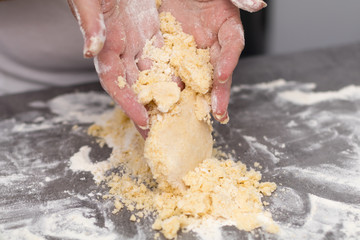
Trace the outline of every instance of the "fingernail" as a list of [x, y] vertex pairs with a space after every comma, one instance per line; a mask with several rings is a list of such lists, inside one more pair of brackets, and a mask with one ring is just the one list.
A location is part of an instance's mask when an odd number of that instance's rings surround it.
[[94, 56], [92, 54], [89, 50], [85, 49], [84, 49], [84, 57], [86, 58], [90, 58]]
[[149, 123], [149, 119], [146, 120], [146, 125], [140, 126], [142, 125], [138, 125], [139, 128], [143, 130], [148, 130], [150, 127]]
[[227, 124], [229, 121], [229, 116], [227, 112], [226, 118], [223, 120], [219, 122], [222, 124]]
[[267, 7], [267, 3], [263, 1], [262, 2], [261, 1], [262, 5], [263, 8]]
[[104, 44], [104, 40], [99, 36], [92, 36], [90, 39], [90, 43], [88, 47], [86, 46], [85, 45], [84, 52], [84, 56], [87, 57], [92, 57], [98, 54], [101, 50]]
[[216, 119], [220, 121], [222, 119], [227, 115], [227, 111], [222, 115], [215, 114]]
[[226, 78], [223, 80], [222, 81], [222, 76], [223, 76], [221, 68], [219, 66], [217, 73], [218, 77], [216, 78], [218, 78], [218, 82], [222, 84], [227, 82], [228, 80], [228, 78]]
[[218, 80], [219, 83], [223, 84], [227, 82], [228, 80], [228, 78], [227, 78], [224, 80], [220, 80], [220, 77]]
[[143, 126], [138, 125], [139, 128], [143, 130], [148, 130], [149, 129], [149, 125]]

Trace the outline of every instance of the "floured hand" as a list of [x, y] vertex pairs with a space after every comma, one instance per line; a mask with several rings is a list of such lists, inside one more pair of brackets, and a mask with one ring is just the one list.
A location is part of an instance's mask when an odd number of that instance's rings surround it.
[[138, 78], [138, 72], [149, 68], [152, 63], [148, 60], [141, 58], [143, 48], [146, 41], [156, 35], [156, 40], [153, 44], [159, 47], [163, 44], [163, 40], [159, 30], [159, 25], [158, 12], [154, 1], [144, 0], [125, 0], [121, 1], [111, 0], [68, 0], [69, 4], [78, 21], [84, 37], [84, 56], [89, 58], [94, 57], [94, 63], [103, 87], [118, 105], [120, 105], [127, 115], [131, 118], [138, 128], [144, 137], [148, 126], [148, 115], [144, 106], [137, 101], [137, 97], [131, 87]]
[[180, 0], [163, 0], [160, 9], [162, 11], [171, 12], [182, 25], [184, 32], [193, 35], [199, 48], [210, 48], [211, 58], [211, 62], [214, 67], [214, 79], [212, 93], [212, 110], [214, 118], [222, 123], [226, 123], [228, 119], [227, 107], [229, 102], [232, 73], [236, 66], [240, 55], [244, 47], [244, 36], [242, 24], [240, 19], [239, 8], [247, 11], [254, 12], [259, 10], [266, 6], [266, 3], [260, 0]]

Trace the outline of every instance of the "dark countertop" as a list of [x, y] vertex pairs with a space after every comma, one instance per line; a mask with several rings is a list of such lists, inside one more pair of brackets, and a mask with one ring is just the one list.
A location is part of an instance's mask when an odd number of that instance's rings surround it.
[[[227, 151], [235, 150], [235, 156], [250, 167], [257, 161], [264, 167], [260, 170], [266, 180], [275, 181], [279, 186], [274, 196], [264, 199], [270, 203], [268, 208], [282, 229], [280, 235], [271, 235], [259, 230], [249, 233], [237, 230], [232, 227], [224, 227], [221, 233], [224, 239], [355, 239], [360, 235], [360, 43], [338, 47], [279, 56], [256, 57], [240, 60], [234, 74], [234, 85], [229, 109], [230, 123], [225, 126], [215, 124], [217, 144]], [[123, 210], [117, 215], [111, 215], [112, 203], [104, 200], [97, 194], [105, 191], [93, 182], [91, 174], [86, 172], [74, 173], [69, 169], [69, 159], [81, 146], [88, 145], [94, 149], [90, 155], [91, 159], [102, 159], [109, 154], [109, 149], [100, 149], [84, 131], [94, 117], [110, 107], [98, 83], [53, 89], [0, 97], [0, 239], [152, 239], [154, 233], [151, 229], [151, 218], [135, 224], [129, 221], [130, 212]], [[299, 93], [315, 99], [313, 104], [305, 104]], [[195, 239], [197, 235], [190, 233], [180, 234], [179, 239]], [[359, 86], [338, 91], [349, 84]], [[72, 130], [74, 124], [80, 125], [78, 130]], [[330, 94], [321, 94], [322, 91], [335, 91]], [[273, 82], [281, 77], [287, 80]], [[62, 110], [57, 104], [62, 103]]]

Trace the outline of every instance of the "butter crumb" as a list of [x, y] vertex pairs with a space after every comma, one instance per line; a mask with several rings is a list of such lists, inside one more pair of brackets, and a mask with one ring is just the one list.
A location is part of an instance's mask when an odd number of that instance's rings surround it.
[[120, 89], [122, 89], [127, 85], [126, 81], [122, 76], [118, 76], [117, 80], [117, 84]]
[[134, 214], [132, 214], [130, 218], [130, 222], [131, 221], [135, 222], [136, 220], [136, 218]]
[[177, 234], [177, 233], [180, 229], [180, 222], [178, 217], [177, 216], [173, 216], [169, 218], [162, 222], [162, 233], [164, 234], [165, 238], [170, 239], [174, 238]]

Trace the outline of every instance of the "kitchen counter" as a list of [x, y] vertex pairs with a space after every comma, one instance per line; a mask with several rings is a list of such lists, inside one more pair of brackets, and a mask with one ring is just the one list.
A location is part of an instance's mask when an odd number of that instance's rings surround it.
[[[226, 126], [215, 123], [216, 144], [252, 168], [256, 161], [262, 166], [261, 170], [264, 180], [277, 182], [278, 188], [273, 196], [263, 199], [270, 203], [267, 207], [282, 230], [277, 235], [269, 234], [259, 229], [249, 233], [228, 226], [221, 228], [220, 235], [225, 239], [354, 239], [360, 236], [360, 43], [350, 45], [278, 56], [270, 56], [241, 59], [234, 73], [232, 93], [229, 107], [230, 121]], [[86, 134], [86, 129], [104, 111], [112, 108], [110, 99], [103, 93], [98, 83], [44, 90], [0, 97], [0, 239], [153, 239], [154, 232], [151, 228], [152, 221], [151, 216], [137, 224], [129, 221], [131, 213], [125, 209], [115, 215], [111, 213], [113, 208], [111, 200], [103, 200], [102, 196], [107, 190], [96, 185], [89, 172], [73, 172], [69, 167], [70, 158], [83, 146], [87, 145], [92, 147], [90, 156], [93, 161], [103, 161], [110, 153], [109, 147], [100, 148], [93, 138]], [[197, 235], [192, 232], [179, 234], [179, 239], [198, 239]]]

